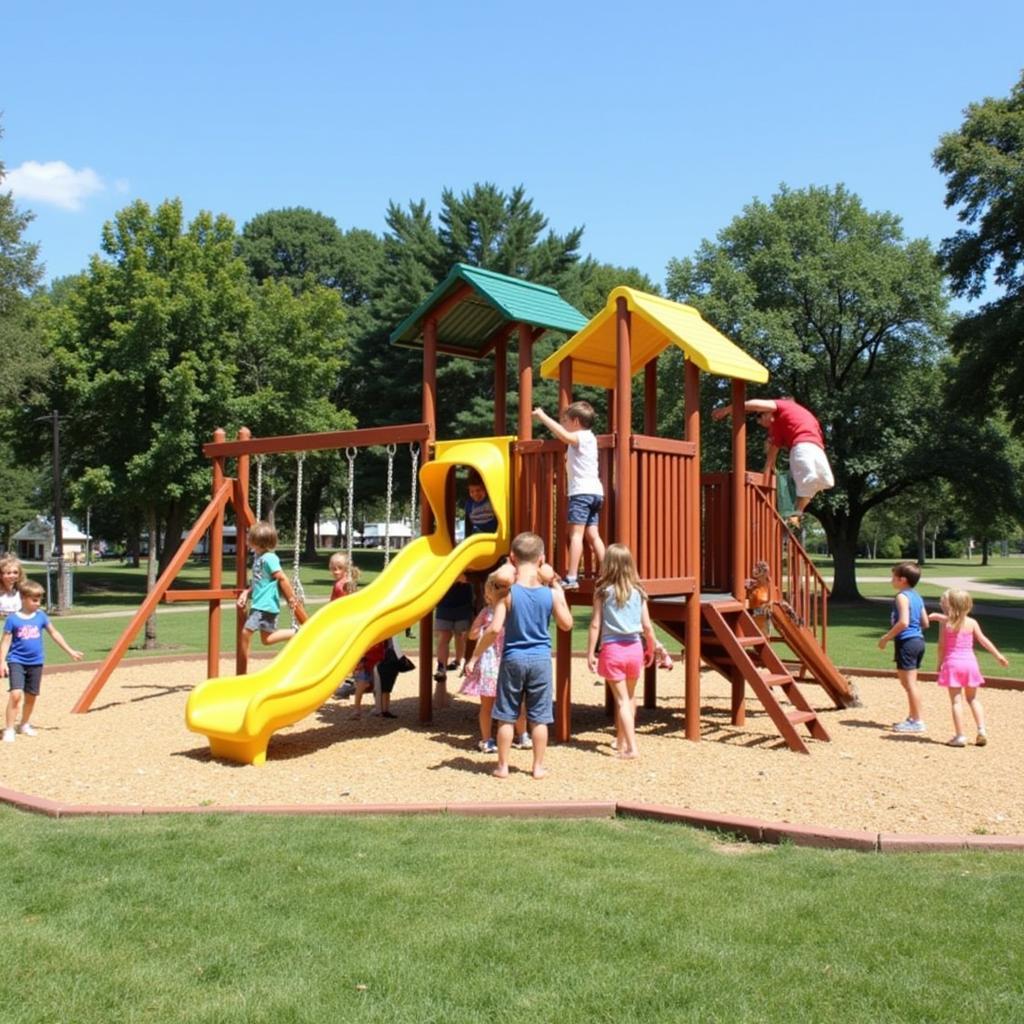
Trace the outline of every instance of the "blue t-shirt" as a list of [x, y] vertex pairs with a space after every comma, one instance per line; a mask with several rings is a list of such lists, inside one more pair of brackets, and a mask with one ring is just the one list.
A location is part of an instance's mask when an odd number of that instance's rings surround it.
[[50, 622], [45, 612], [38, 610], [29, 616], [21, 612], [15, 612], [9, 615], [4, 622], [4, 633], [12, 633], [12, 640], [6, 661], [26, 665], [43, 665], [45, 660], [43, 634]]
[[465, 506], [466, 535], [485, 532], [498, 532], [498, 521], [489, 498], [485, 498], [479, 501], [475, 501], [471, 498], [467, 498]]
[[511, 606], [506, 619], [503, 658], [514, 661], [552, 654], [549, 627], [553, 604], [552, 592], [549, 586], [526, 587], [515, 583], [511, 589]]
[[625, 604], [621, 607], [617, 605], [614, 587], [608, 587], [603, 595], [602, 610], [601, 637], [602, 643], [613, 642], [635, 642], [642, 636], [642, 612], [643, 600], [641, 592], [633, 587]]
[[281, 570], [280, 559], [274, 551], [268, 551], [254, 557], [252, 572], [251, 607], [255, 610], [278, 613], [280, 609], [280, 596], [278, 583], [273, 574]]
[[[925, 638], [921, 626], [921, 618], [924, 606], [922, 597], [912, 588], [908, 588], [899, 592], [908, 598], [909, 608], [909, 625], [894, 638], [901, 641], [913, 638]], [[898, 600], [894, 598], [891, 613], [891, 624], [895, 625], [900, 618]]]

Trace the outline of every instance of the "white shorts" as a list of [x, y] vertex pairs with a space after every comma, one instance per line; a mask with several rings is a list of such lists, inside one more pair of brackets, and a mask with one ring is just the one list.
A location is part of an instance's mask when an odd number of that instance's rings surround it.
[[812, 497], [820, 491], [834, 488], [834, 478], [825, 452], [817, 445], [811, 442], [799, 442], [789, 451], [789, 470], [795, 484], [797, 497]]

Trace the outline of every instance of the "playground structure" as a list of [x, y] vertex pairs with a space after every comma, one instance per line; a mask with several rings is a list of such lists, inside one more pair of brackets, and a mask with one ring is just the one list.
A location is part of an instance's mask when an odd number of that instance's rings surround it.
[[[161, 599], [209, 601], [209, 676], [217, 677], [221, 602], [245, 586], [245, 552], [239, 544], [237, 588], [224, 588], [219, 542], [225, 509], [233, 505], [241, 532], [254, 521], [248, 502], [248, 458], [255, 454], [373, 444], [422, 444], [421, 538], [396, 555], [390, 566], [360, 594], [317, 611], [268, 667], [245, 679], [212, 678], [191, 693], [186, 716], [189, 727], [208, 736], [214, 756], [260, 764], [273, 731], [302, 718], [327, 699], [367, 646], [419, 620], [420, 721], [431, 720], [432, 608], [461, 572], [494, 564], [516, 533], [530, 529], [541, 536], [556, 570], [563, 573], [567, 547], [564, 445], [532, 438], [533, 344], [549, 328], [573, 334], [540, 368], [541, 375], [559, 382], [559, 411], [571, 404], [574, 384], [607, 388], [610, 423], [597, 440], [607, 499], [599, 526], [604, 540], [624, 542], [633, 550], [653, 620], [682, 644], [685, 669], [684, 732], [691, 741], [700, 739], [700, 674], [702, 663], [720, 670], [732, 683], [732, 722], [743, 724], [748, 686], [791, 749], [807, 752], [799, 725], [820, 741], [829, 736], [799, 686], [809, 678], [824, 687], [837, 707], [854, 702], [854, 694], [826, 656], [827, 590], [822, 577], [775, 510], [775, 480], [747, 471], [745, 418], [732, 417], [732, 471], [702, 476], [700, 458], [700, 373], [729, 378], [733, 408], [742, 408], [747, 382], [765, 383], [768, 371], [686, 306], [624, 287], [613, 290], [604, 309], [588, 322], [551, 289], [460, 264], [392, 334], [391, 342], [423, 350], [422, 423], [405, 426], [278, 438], [224, 440], [223, 431], [203, 450], [213, 461], [213, 498], [128, 629], [74, 708], [85, 712], [139, 627]], [[494, 438], [446, 442], [436, 440], [437, 356], [441, 352], [468, 358], [494, 357]], [[499, 520], [499, 530], [454, 544], [455, 472], [460, 465], [480, 471]], [[763, 560], [797, 621], [772, 611], [771, 618], [799, 665], [785, 665], [746, 608], [745, 581], [750, 565]], [[684, 437], [657, 437], [658, 357], [672, 344], [684, 352]], [[571, 737], [571, 635], [559, 632], [556, 646], [554, 739]], [[175, 592], [169, 586], [206, 531], [211, 531], [210, 589]], [[514, 438], [507, 434], [507, 346], [514, 337], [518, 346], [518, 422]], [[632, 378], [644, 373], [643, 433], [633, 431]], [[567, 595], [572, 604], [591, 604], [593, 580], [583, 578], [580, 589]], [[657, 702], [655, 669], [645, 673], [644, 706]], [[226, 477], [225, 458], [237, 459], [236, 477]]]

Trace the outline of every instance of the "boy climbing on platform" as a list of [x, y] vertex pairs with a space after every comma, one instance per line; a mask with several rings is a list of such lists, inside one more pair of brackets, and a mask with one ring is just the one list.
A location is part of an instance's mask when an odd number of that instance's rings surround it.
[[596, 413], [587, 401], [577, 401], [568, 406], [557, 421], [552, 418], [539, 406], [533, 410], [533, 415], [559, 439], [567, 445], [566, 458], [568, 481], [568, 505], [569, 547], [566, 575], [562, 585], [566, 591], [578, 588], [578, 575], [585, 539], [593, 551], [595, 572], [599, 573], [605, 552], [605, 546], [599, 534], [598, 521], [604, 498], [604, 490], [599, 475], [598, 452], [596, 438], [592, 430]]

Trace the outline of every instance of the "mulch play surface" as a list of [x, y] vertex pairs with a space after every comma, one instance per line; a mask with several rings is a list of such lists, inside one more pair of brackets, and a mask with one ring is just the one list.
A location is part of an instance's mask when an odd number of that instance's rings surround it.
[[302, 722], [273, 736], [266, 765], [255, 767], [212, 761], [205, 738], [186, 731], [183, 711], [189, 689], [205, 677], [205, 662], [122, 663], [87, 715], [72, 715], [69, 710], [88, 682], [91, 670], [47, 674], [34, 720], [39, 735], [0, 745], [0, 786], [65, 803], [191, 807], [244, 805], [579, 801], [643, 802], [806, 825], [881, 832], [1008, 835], [1024, 833], [1024, 779], [1016, 752], [1024, 727], [1024, 692], [983, 689], [990, 739], [988, 747], [947, 748], [952, 729], [946, 693], [924, 683], [927, 735], [896, 736], [888, 726], [905, 716], [905, 698], [895, 678], [857, 678], [864, 707], [836, 711], [813, 684], [805, 688], [831, 735], [832, 743], [809, 742], [810, 757], [788, 751], [755, 701], [749, 699], [746, 727], [729, 724], [729, 686], [713, 672], [703, 674], [702, 743], [682, 739], [682, 667], [659, 673], [659, 708], [639, 713], [640, 760], [622, 763], [612, 756], [613, 725], [604, 712], [603, 691], [578, 658], [574, 662], [574, 739], [549, 749], [547, 779], [530, 778], [530, 752], [513, 751], [511, 777], [503, 782], [490, 777], [495, 758], [476, 753], [477, 705], [472, 699], [457, 697], [427, 725], [417, 724], [416, 673], [401, 676], [392, 703], [398, 719], [352, 718], [351, 701], [332, 700]]

